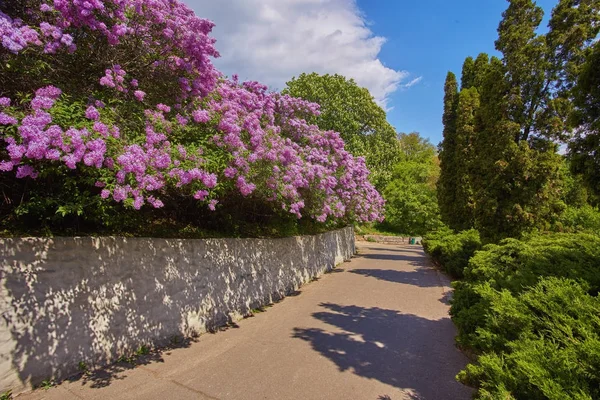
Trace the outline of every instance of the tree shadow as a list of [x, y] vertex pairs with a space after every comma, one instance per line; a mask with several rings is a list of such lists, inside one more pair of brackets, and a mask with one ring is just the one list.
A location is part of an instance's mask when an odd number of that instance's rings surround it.
[[369, 277], [370, 277], [389, 282], [400, 283], [426, 288], [441, 286], [439, 281], [433, 270], [423, 268], [419, 268], [412, 271], [402, 271], [387, 269], [355, 269], [348, 272]]
[[[102, 368], [87, 372], [82, 372], [67, 378], [72, 382], [78, 381], [83, 385], [89, 385], [90, 388], [100, 388], [108, 386], [115, 380], [124, 380], [127, 376], [122, 374], [128, 370], [134, 369], [138, 366], [164, 362], [163, 354], [170, 355], [171, 350], [182, 348], [188, 348], [197, 339], [193, 338], [177, 338], [176, 342], [172, 340], [170, 345], [154, 349], [146, 354], [138, 355], [134, 354], [128, 357], [123, 357], [117, 362]], [[228, 327], [240, 327], [235, 324], [229, 324]]]
[[453, 295], [453, 291], [446, 291], [443, 297], [439, 299], [440, 302], [446, 305], [450, 306], [452, 301]]
[[405, 314], [389, 309], [336, 305], [338, 304], [320, 304], [326, 311], [314, 313], [313, 317], [338, 329], [332, 331], [314, 328], [295, 328], [293, 336], [311, 343], [312, 348], [335, 363], [340, 371], [350, 371], [359, 376], [379, 381], [411, 393], [414, 399], [469, 399], [473, 391], [455, 381], [454, 376], [468, 363], [465, 357], [454, 345], [455, 329], [450, 319], [430, 320], [411, 314]]
[[[402, 252], [402, 254], [385, 254], [381, 253], [373, 254], [368, 253], [366, 254], [359, 254], [359, 258], [371, 259], [376, 260], [401, 261], [406, 261], [418, 263], [420, 265], [424, 264], [427, 259], [422, 255], [413, 256], [411, 255], [407, 255]], [[382, 249], [381, 251], [386, 251], [387, 253], [388, 249]]]
[[387, 248], [379, 247], [369, 247], [361, 246], [362, 249], [365, 249], [373, 251], [397, 252], [402, 253], [412, 253], [424, 255], [424, 253], [423, 249], [419, 250], [417, 248], [413, 247], [401, 246], [397, 246], [397, 248], [391, 248], [385, 247]]

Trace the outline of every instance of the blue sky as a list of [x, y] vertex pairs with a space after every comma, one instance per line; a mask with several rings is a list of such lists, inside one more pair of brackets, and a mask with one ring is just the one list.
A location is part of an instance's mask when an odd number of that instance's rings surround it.
[[[508, 3], [501, 0], [462, 0], [458, 1], [432, 0], [421, 2], [386, 0], [359, 0], [358, 4], [374, 33], [387, 39], [381, 50], [379, 57], [385, 65], [391, 68], [406, 70], [423, 78], [420, 82], [408, 89], [400, 89], [390, 95], [388, 119], [399, 131], [406, 132], [417, 131], [429, 138], [434, 145], [442, 140], [443, 85], [447, 73], [450, 69], [459, 76], [464, 59], [468, 56], [475, 56], [481, 52], [495, 55], [494, 42], [497, 36], [497, 27], [502, 14]], [[538, 1], [548, 16], [556, 1]]]
[[[465, 58], [484, 52], [495, 55], [494, 44], [502, 12], [509, 4], [504, 0], [430, 0], [426, 1], [386, 0], [183, 0], [201, 17], [213, 20], [217, 24], [213, 32], [221, 57], [214, 62], [227, 75], [238, 74], [242, 80], [255, 80], [265, 83], [273, 90], [281, 90], [287, 81], [303, 72], [336, 73], [352, 78], [360, 85], [368, 88], [379, 104], [388, 109], [388, 120], [401, 132], [417, 131], [437, 145], [442, 137], [443, 84], [449, 69], [459, 75]], [[558, 0], [538, 0], [548, 15]]]

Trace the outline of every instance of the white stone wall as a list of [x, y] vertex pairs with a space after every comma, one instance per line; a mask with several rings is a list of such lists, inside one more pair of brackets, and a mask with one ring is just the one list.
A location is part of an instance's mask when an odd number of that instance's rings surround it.
[[253, 309], [278, 299], [351, 257], [355, 251], [352, 227], [319, 235], [274, 239], [215, 239], [193, 240], [140, 238], [30, 238], [0, 239], [0, 393], [11, 388], [15, 394], [48, 378], [63, 379], [77, 372], [79, 361], [95, 367], [114, 362], [120, 355], [129, 354], [141, 345], [161, 344], [174, 336], [192, 336], [246, 315]]

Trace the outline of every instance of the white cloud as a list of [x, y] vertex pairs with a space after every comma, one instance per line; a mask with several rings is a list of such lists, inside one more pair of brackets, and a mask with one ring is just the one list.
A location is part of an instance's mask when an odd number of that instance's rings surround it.
[[216, 23], [214, 34], [221, 57], [215, 63], [226, 75], [238, 74], [241, 79], [259, 80], [274, 89], [282, 89], [287, 81], [303, 72], [336, 73], [352, 78], [360, 85], [368, 88], [379, 104], [385, 107], [390, 94], [402, 87], [407, 88], [419, 82], [421, 77], [414, 79], [406, 84], [401, 84], [410, 74], [405, 71], [398, 71], [385, 66], [378, 57], [385, 38], [374, 35], [354, 0], [183, 0], [201, 17], [210, 19]]
[[422, 79], [422, 77], [418, 77], [413, 79], [412, 80], [405, 84], [403, 84], [400, 86], [404, 89], [407, 89], [419, 83]]

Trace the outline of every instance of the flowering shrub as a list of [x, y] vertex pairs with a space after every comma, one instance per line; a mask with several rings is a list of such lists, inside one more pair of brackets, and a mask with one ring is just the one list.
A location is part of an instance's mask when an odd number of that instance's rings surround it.
[[318, 115], [318, 105], [285, 95], [270, 92], [261, 84], [227, 79], [212, 65], [211, 58], [219, 56], [210, 33], [213, 23], [197, 17], [184, 5], [175, 0], [28, 0], [0, 6], [0, 37], [2, 42], [0, 76], [0, 134], [5, 146], [0, 149], [0, 171], [20, 179], [49, 179], [74, 173], [79, 188], [84, 187], [106, 201], [122, 202], [129, 209], [163, 208], [167, 198], [175, 202], [193, 200], [202, 203], [210, 210], [217, 210], [224, 199], [239, 198], [239, 202], [271, 203], [271, 213], [309, 218], [320, 223], [380, 220], [383, 200], [367, 179], [369, 173], [362, 158], [354, 157], [344, 149], [344, 143], [337, 132], [324, 131], [306, 122], [305, 117]]

